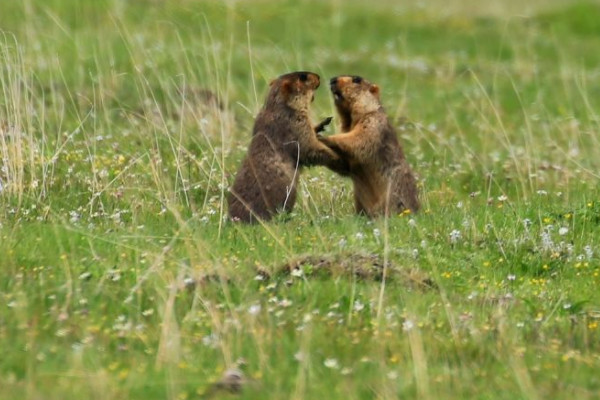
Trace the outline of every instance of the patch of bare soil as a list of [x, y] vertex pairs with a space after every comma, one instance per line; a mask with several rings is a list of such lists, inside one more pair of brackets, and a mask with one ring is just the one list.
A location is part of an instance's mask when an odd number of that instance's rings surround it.
[[396, 281], [413, 288], [421, 290], [435, 288], [435, 283], [428, 274], [417, 268], [409, 268], [401, 267], [388, 260], [384, 262], [383, 258], [376, 254], [352, 253], [343, 253], [339, 254], [307, 255], [297, 257], [277, 266], [272, 274], [260, 269], [259, 273], [266, 278], [291, 275], [300, 277], [339, 276], [349, 276], [364, 280], [382, 281], [385, 273], [386, 281]]

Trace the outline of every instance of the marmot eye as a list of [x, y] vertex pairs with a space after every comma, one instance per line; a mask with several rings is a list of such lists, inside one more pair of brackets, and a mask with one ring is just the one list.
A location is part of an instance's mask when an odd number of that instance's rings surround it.
[[361, 77], [357, 76], [355, 76], [354, 78], [353, 76], [352, 82], [356, 84], [360, 84], [363, 80]]
[[301, 73], [299, 76], [300, 81], [302, 82], [306, 82], [308, 78], [308, 75], [305, 73]]

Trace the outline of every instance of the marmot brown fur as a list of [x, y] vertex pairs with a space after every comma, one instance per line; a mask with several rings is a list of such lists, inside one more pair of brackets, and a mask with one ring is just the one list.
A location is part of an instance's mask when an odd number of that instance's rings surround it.
[[301, 166], [324, 165], [343, 174], [348, 164], [333, 151], [318, 140], [316, 132], [324, 129], [331, 119], [327, 119], [315, 127], [310, 123], [309, 108], [314, 96], [314, 91], [320, 86], [320, 78], [316, 73], [302, 71], [285, 74], [271, 82], [266, 101], [256, 119], [248, 152], [238, 172], [228, 197], [229, 215], [234, 221], [255, 222], [257, 218], [268, 220], [277, 212], [282, 210], [289, 211], [293, 208], [296, 198], [296, 185]]
[[336, 107], [341, 119], [342, 133], [320, 138], [321, 141], [337, 152], [349, 162], [349, 174], [354, 184], [355, 205], [357, 213], [363, 213], [370, 217], [399, 213], [407, 209], [415, 213], [419, 208], [418, 192], [415, 179], [394, 130], [387, 117], [379, 97], [379, 87], [358, 76], [339, 76], [331, 79], [330, 84]]

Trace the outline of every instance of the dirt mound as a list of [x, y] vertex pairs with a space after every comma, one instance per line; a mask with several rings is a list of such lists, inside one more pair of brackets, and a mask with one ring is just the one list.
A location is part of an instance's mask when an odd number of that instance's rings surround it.
[[380, 255], [373, 254], [351, 253], [344, 253], [340, 254], [306, 255], [294, 258], [276, 267], [272, 274], [260, 269], [258, 273], [267, 278], [286, 276], [290, 275], [299, 277], [340, 276], [352, 276], [362, 280], [382, 281], [385, 272], [387, 281], [399, 281], [413, 288], [424, 289], [436, 288], [435, 284], [428, 274], [416, 268], [408, 268], [400, 267], [388, 260], [387, 264]]

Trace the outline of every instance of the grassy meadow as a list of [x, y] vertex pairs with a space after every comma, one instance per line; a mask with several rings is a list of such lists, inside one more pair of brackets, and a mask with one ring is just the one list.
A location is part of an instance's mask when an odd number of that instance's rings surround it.
[[[600, 3], [589, 1], [424, 1], [420, 2], [300, 1], [7, 0], [0, 2], [0, 399], [193, 399], [204, 398], [289, 399], [597, 399], [600, 392]], [[319, 73], [323, 82], [342, 73], [361, 75], [381, 86], [383, 102], [419, 180], [423, 212], [371, 221], [353, 214], [352, 183], [320, 166], [302, 171], [295, 211], [265, 224], [247, 227], [227, 221], [226, 194], [248, 145], [254, 117], [262, 105], [270, 79], [300, 68]], [[210, 389], [239, 359], [244, 359], [245, 388], [238, 395]], [[336, 114], [326, 83], [321, 85], [313, 104], [314, 121]]]

